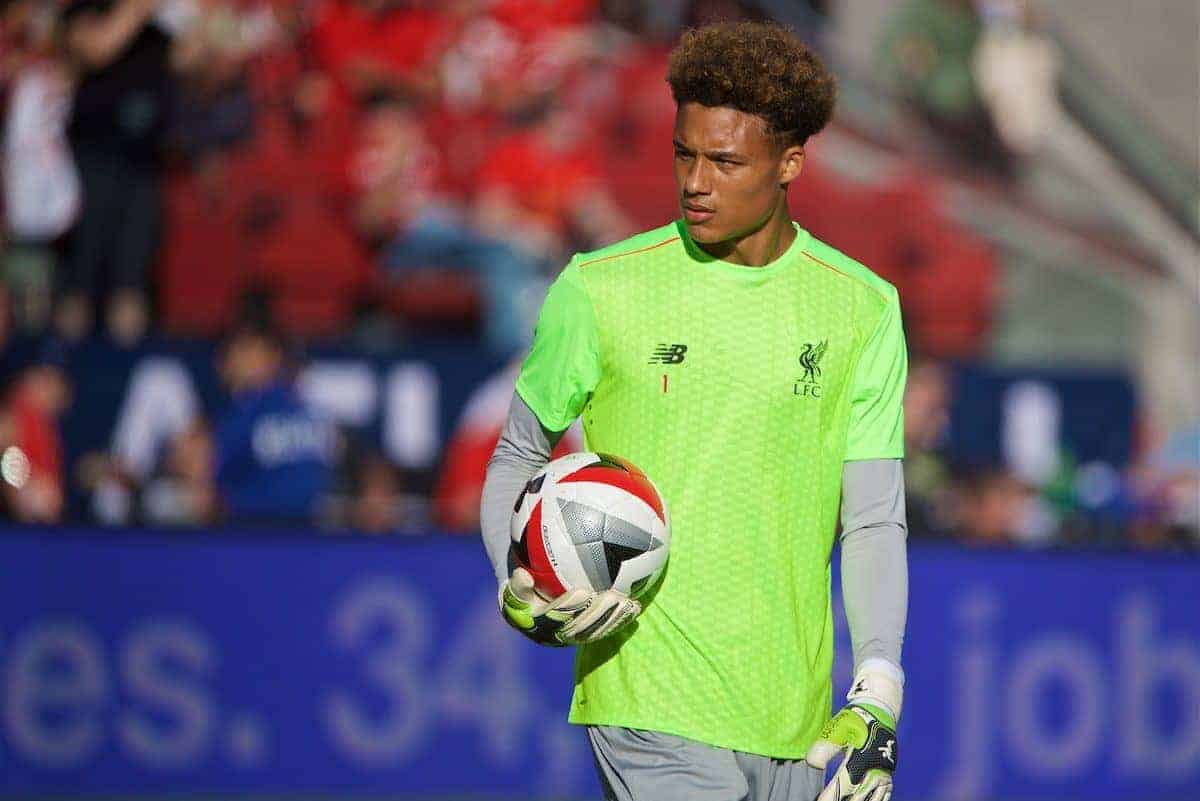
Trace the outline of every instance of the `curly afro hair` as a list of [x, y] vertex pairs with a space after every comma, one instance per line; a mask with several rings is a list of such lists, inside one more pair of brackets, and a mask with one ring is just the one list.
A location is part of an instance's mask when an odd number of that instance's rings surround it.
[[677, 104], [695, 102], [708, 107], [729, 107], [758, 116], [768, 123], [768, 130], [782, 146], [803, 145], [807, 139], [825, 127], [831, 117], [837, 94], [836, 80], [816, 55], [790, 30], [776, 23], [739, 22], [716, 24], [686, 31], [671, 54], [667, 79]]

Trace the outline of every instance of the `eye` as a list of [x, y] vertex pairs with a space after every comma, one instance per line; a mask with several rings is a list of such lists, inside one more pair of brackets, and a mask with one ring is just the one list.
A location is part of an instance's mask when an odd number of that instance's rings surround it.
[[691, 158], [691, 154], [685, 151], [677, 149], [675, 151], [675, 158], [682, 160], [687, 160]]

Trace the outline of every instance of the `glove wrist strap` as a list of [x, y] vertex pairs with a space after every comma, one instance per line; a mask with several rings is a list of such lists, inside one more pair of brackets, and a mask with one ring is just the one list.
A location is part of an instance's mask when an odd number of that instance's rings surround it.
[[859, 705], [872, 705], [881, 708], [895, 721], [899, 720], [902, 705], [904, 676], [900, 668], [887, 660], [876, 658], [866, 660], [859, 666], [846, 698], [849, 703]]

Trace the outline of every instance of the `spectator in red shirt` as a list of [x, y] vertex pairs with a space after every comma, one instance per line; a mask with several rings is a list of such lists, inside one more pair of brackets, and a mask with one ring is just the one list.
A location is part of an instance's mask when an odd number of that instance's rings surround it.
[[480, 233], [470, 226], [465, 210], [447, 188], [444, 159], [414, 111], [398, 102], [377, 103], [365, 118], [361, 144], [352, 165], [352, 182], [359, 188], [358, 221], [364, 234], [384, 241], [383, 264], [393, 278], [398, 280], [413, 270], [430, 267], [467, 270], [478, 276], [483, 291], [486, 342], [498, 353], [508, 353], [525, 346], [532, 326], [530, 322], [539, 299], [541, 263], [536, 254], [516, 243]]
[[355, 231], [352, 206], [354, 199], [346, 178], [346, 163], [354, 145], [355, 128], [337, 106], [327, 77], [311, 71], [294, 77], [283, 106], [262, 106], [256, 118], [256, 138], [246, 147], [238, 150], [231, 159], [227, 188], [241, 223], [240, 254], [244, 284], [272, 295], [272, 313], [288, 334], [311, 337], [328, 336], [343, 330], [369, 278], [369, 255]]
[[593, 23], [597, 4], [595, 0], [497, 0], [488, 7], [484, 23], [480, 26], [498, 40], [483, 79], [485, 97], [489, 97], [497, 110], [509, 112], [517, 110], [539, 95], [558, 92], [564, 82], [586, 61], [602, 57], [600, 50], [604, 41]]
[[[523, 118], [552, 95], [570, 107], [579, 106], [590, 116], [598, 109], [606, 110], [616, 103], [612, 90], [604, 97], [597, 96], [611, 89], [610, 69], [629, 56], [631, 40], [614, 27], [601, 24], [596, 18], [596, 0], [467, 0], [455, 7], [462, 12], [450, 43], [440, 57], [441, 84], [436, 113], [442, 116], [439, 138], [455, 156], [450, 165], [455, 182], [464, 187], [472, 187], [495, 138], [507, 131], [512, 119]], [[595, 120], [587, 121], [589, 127], [597, 125]], [[582, 102], [572, 103], [572, 94]], [[661, 69], [657, 77], [664, 85]]]
[[70, 403], [71, 389], [62, 367], [62, 352], [51, 343], [40, 353], [36, 362], [21, 373], [0, 417], [0, 473], [3, 477], [4, 500], [12, 518], [26, 523], [56, 523], [61, 520], [64, 509], [63, 447], [57, 421]]
[[584, 136], [584, 127], [576, 115], [551, 103], [532, 127], [515, 133], [499, 142], [489, 155], [480, 174], [475, 206], [477, 224], [487, 233], [522, 245], [559, 264], [574, 250], [587, 250], [622, 238], [633, 228], [602, 181], [595, 148]]
[[448, 43], [452, 25], [451, 17], [439, 8], [440, 4], [423, 0], [328, 0], [319, 8], [312, 36], [313, 47], [320, 66], [334, 76], [340, 90], [358, 99], [380, 94], [395, 95], [417, 99], [428, 99], [435, 95], [439, 86], [437, 60]]

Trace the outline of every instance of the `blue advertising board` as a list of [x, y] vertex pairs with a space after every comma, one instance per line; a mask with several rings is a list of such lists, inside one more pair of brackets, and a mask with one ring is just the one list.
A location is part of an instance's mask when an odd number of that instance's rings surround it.
[[[331, 797], [585, 799], [600, 798], [583, 732], [564, 722], [571, 681], [571, 652], [535, 647], [505, 628], [496, 615], [494, 581], [478, 540], [443, 536], [380, 540], [234, 533], [94, 532], [0, 531], [0, 798], [210, 796], [325, 794]], [[1186, 557], [970, 550], [915, 544], [910, 551], [911, 602], [905, 656], [908, 677], [896, 800], [1200, 799], [1200, 622], [1196, 598], [1200, 561]], [[840, 621], [836, 681], [843, 690], [850, 670], [844, 621]]]
[[959, 364], [954, 367], [950, 391], [949, 449], [957, 461], [964, 464], [1018, 466], [1028, 454], [1014, 453], [1014, 448], [1048, 448], [1066, 453], [1076, 463], [1100, 462], [1119, 467], [1127, 464], [1133, 452], [1137, 402], [1132, 378], [1122, 372], [1102, 370], [1064, 370], [1000, 367], [984, 364]]

